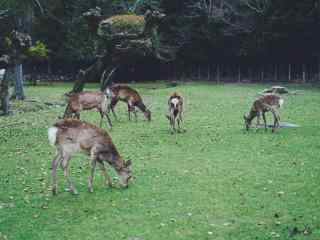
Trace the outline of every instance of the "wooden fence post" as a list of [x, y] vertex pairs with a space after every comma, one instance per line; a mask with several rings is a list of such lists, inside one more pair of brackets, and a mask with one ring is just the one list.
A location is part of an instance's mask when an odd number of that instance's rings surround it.
[[288, 81], [291, 82], [291, 63], [289, 63], [288, 68]]
[[220, 66], [221, 65], [217, 64], [216, 78], [217, 83], [220, 83]]
[[302, 79], [303, 83], [306, 83], [306, 66], [304, 63], [302, 66]]

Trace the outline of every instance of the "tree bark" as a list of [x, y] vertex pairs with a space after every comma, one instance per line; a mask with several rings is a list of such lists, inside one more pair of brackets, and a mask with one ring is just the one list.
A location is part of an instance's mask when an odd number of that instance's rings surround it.
[[289, 64], [288, 67], [288, 81], [291, 82], [291, 64]]
[[248, 70], [248, 74], [249, 82], [252, 82], [253, 80], [252, 74], [253, 76], [252, 72], [252, 68], [249, 66]]
[[10, 108], [9, 101], [9, 84], [8, 71], [6, 70], [4, 75], [2, 79], [0, 79], [0, 111], [1, 109], [4, 115], [10, 114], [9, 113]]
[[303, 83], [306, 83], [306, 66], [304, 63], [302, 66], [302, 79]]
[[238, 81], [240, 84], [241, 80], [241, 67], [239, 64], [238, 69]]
[[261, 82], [264, 82], [264, 65], [262, 65], [261, 70]]
[[21, 63], [16, 65], [15, 66], [15, 95], [14, 95], [17, 100], [24, 100], [25, 98], [23, 86], [23, 68]]
[[83, 91], [84, 87], [86, 82], [90, 81], [94, 81], [98, 79], [101, 79], [101, 77], [105, 69], [105, 64], [103, 60], [104, 59], [99, 58], [95, 63], [90, 66], [85, 70], [80, 70], [76, 78], [73, 88], [71, 92], [74, 93], [80, 92]]
[[220, 83], [220, 66], [221, 65], [217, 64], [216, 77], [217, 84], [218, 83]]
[[[318, 80], [320, 83], [320, 62], [318, 62]], [[318, 61], [319, 61], [319, 60], [318, 59]]]

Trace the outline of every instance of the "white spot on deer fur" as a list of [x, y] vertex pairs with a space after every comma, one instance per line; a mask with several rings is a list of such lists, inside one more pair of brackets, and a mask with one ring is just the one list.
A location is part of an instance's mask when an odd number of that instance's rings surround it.
[[280, 108], [284, 103], [284, 100], [282, 99], [279, 100], [279, 104]]
[[55, 146], [57, 134], [58, 128], [54, 127], [50, 127], [48, 130], [48, 138], [50, 145]]
[[178, 103], [179, 103], [179, 99], [175, 98], [173, 98], [172, 100], [171, 98], [171, 103], [173, 103], [176, 108]]

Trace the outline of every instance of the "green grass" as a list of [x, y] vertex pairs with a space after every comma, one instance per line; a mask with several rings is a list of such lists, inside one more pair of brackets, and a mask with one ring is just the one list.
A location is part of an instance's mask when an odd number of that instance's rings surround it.
[[[320, 239], [320, 164], [319, 160], [320, 144], [320, 90], [306, 86], [288, 85], [290, 90], [302, 90], [301, 94], [287, 96], [280, 116], [283, 121], [299, 124], [301, 128], [282, 129], [274, 134], [262, 130], [245, 133], [242, 119], [243, 113], [248, 110], [257, 92], [264, 89], [267, 85], [219, 85], [204, 83], [194, 83], [182, 84], [174, 88], [166, 88], [163, 83], [134, 85], [141, 93], [147, 104], [152, 104], [152, 122], [146, 122], [140, 113], [138, 123], [128, 121], [124, 104], [120, 102], [117, 111], [120, 122], [114, 122], [114, 128], [110, 133], [122, 157], [133, 160], [134, 179], [127, 190], [104, 187], [102, 174], [97, 171], [94, 183], [94, 193], [88, 193], [86, 184], [89, 171], [87, 156], [77, 155], [71, 161], [71, 174], [80, 194], [75, 196], [63, 191], [65, 184], [60, 168], [58, 172], [59, 194], [52, 197], [50, 190], [50, 163], [54, 155], [54, 149], [47, 143], [47, 130], [64, 111], [63, 107], [47, 107], [39, 111], [18, 102], [14, 103], [13, 107], [26, 107], [27, 112], [0, 118], [0, 239], [18, 240], [23, 239], [96, 239], [176, 240], [229, 239]], [[167, 97], [175, 89], [185, 96], [185, 134], [170, 135], [168, 122], [165, 118]], [[61, 102], [63, 93], [69, 90], [71, 85], [61, 84], [52, 86], [30, 87], [26, 89], [27, 96], [42, 101]], [[91, 111], [82, 114], [82, 119], [99, 124], [99, 114]], [[299, 230], [308, 229], [305, 233], [291, 234], [294, 228]], [[90, 85], [89, 89], [96, 89], [96, 85]]]

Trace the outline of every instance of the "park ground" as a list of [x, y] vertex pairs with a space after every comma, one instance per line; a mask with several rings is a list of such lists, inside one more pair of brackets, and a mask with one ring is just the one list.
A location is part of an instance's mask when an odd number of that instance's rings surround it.
[[[187, 83], [172, 87], [160, 82], [151, 84], [137, 84], [131, 85], [139, 90], [147, 105], [151, 104], [152, 122], [145, 122], [141, 113], [138, 122], [128, 122], [125, 104], [119, 103], [117, 111], [120, 122], [114, 122], [114, 129], [109, 133], [124, 159], [132, 159], [134, 178], [128, 189], [110, 188], [103, 185], [102, 175], [98, 170], [94, 183], [94, 193], [88, 193], [86, 184], [89, 171], [87, 156], [77, 154], [71, 161], [71, 175], [79, 192], [78, 197], [64, 191], [65, 181], [59, 168], [58, 177], [58, 196], [52, 196], [50, 189], [50, 163], [56, 151], [47, 142], [47, 130], [63, 113], [65, 107], [58, 105], [64, 102], [63, 94], [71, 89], [71, 84], [58, 84], [45, 86], [27, 87], [26, 92], [29, 102], [13, 102], [13, 115], [0, 118], [0, 239], [16, 240], [29, 239], [75, 239], [175, 240], [235, 239], [239, 240], [266, 239], [320, 239], [320, 156], [320, 88], [298, 85], [286, 85], [298, 94], [284, 96], [286, 102], [280, 112], [282, 121], [298, 124], [300, 128], [282, 129], [273, 134], [264, 130], [245, 132], [242, 117], [259, 91], [271, 85], [237, 84], [218, 85], [207, 83]], [[170, 135], [166, 116], [168, 95], [173, 91], [181, 92], [185, 98], [185, 133]], [[99, 114], [91, 111], [82, 114], [82, 119], [99, 125]], [[98, 85], [87, 85], [88, 89], [97, 89]], [[49, 102], [54, 105], [48, 105], [43, 102]]]

